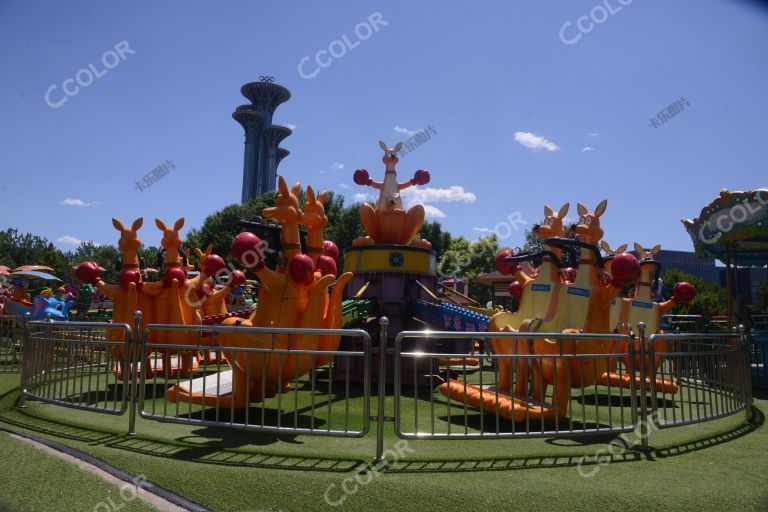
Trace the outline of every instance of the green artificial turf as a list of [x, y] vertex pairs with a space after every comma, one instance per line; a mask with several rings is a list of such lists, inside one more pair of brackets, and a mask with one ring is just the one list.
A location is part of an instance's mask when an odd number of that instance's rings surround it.
[[0, 466], [2, 470], [0, 489], [0, 511], [84, 511], [97, 510], [104, 511], [118, 508], [125, 512], [140, 512], [157, 510], [136, 497], [131, 484], [122, 489], [106, 482], [99, 477], [80, 468], [74, 464], [51, 455], [21, 440], [12, 438], [9, 434], [0, 431]]
[[[0, 420], [8, 427], [59, 441], [137, 475], [146, 475], [148, 480], [214, 510], [384, 510], [412, 512], [418, 510], [593, 510], [618, 507], [624, 510], [768, 510], [768, 487], [764, 482], [768, 467], [768, 435], [763, 423], [768, 401], [756, 399], [753, 424], [743, 425], [744, 413], [720, 420], [651, 432], [651, 452], [643, 453], [608, 444], [617, 436], [568, 437], [559, 439], [463, 440], [410, 440], [405, 444], [395, 435], [392, 423], [385, 423], [384, 447], [405, 447], [404, 456], [372, 473], [358, 474], [358, 480], [366, 485], [354, 485], [354, 476], [371, 461], [375, 452], [375, 424], [364, 438], [343, 438], [300, 435], [280, 435], [212, 427], [155, 422], [138, 418], [136, 436], [127, 436], [127, 416], [97, 414], [29, 400], [26, 409], [16, 408], [18, 375], [0, 375]], [[402, 402], [404, 418], [426, 403], [409, 399]], [[342, 503], [331, 507], [323, 496], [327, 489], [332, 502], [340, 499], [344, 481], [351, 492]], [[337, 427], [344, 418], [338, 403], [331, 413], [331, 422]], [[354, 416], [359, 418], [362, 398], [353, 396], [349, 401]], [[394, 414], [391, 394], [385, 402], [385, 415]], [[254, 408], [251, 415], [258, 417], [260, 408]], [[633, 442], [633, 433], [623, 437]], [[318, 426], [325, 424], [319, 413]], [[441, 426], [449, 419], [444, 413]]]

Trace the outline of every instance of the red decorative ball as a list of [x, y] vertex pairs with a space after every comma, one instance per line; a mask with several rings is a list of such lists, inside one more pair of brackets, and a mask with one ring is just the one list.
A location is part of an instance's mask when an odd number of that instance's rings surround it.
[[140, 273], [135, 270], [123, 270], [120, 274], [118, 278], [118, 283], [120, 287], [124, 290], [128, 290], [130, 283], [134, 283], [138, 286], [140, 282]]
[[204, 283], [196, 290], [196, 294], [199, 299], [201, 299], [204, 297], [210, 296], [213, 292], [213, 288], [208, 282]]
[[353, 178], [354, 182], [358, 185], [367, 185], [370, 181], [369, 175], [367, 170], [363, 169], [357, 169], [354, 173]]
[[76, 267], [75, 274], [78, 280], [87, 284], [94, 284], [100, 279], [100, 268], [98, 264], [94, 262], [83, 262]]
[[679, 282], [674, 285], [673, 290], [672, 296], [677, 302], [682, 303], [686, 303], [691, 301], [695, 298], [696, 294], [695, 287], [691, 283], [687, 282]]
[[562, 270], [565, 278], [566, 283], [572, 283], [575, 281], [576, 275], [576, 271], [573, 267], [568, 267]]
[[246, 276], [242, 271], [238, 270], [233, 270], [230, 274], [228, 286], [235, 287], [242, 285], [246, 280]]
[[498, 253], [495, 259], [495, 269], [504, 275], [509, 275], [515, 272], [518, 266], [516, 262], [505, 262], [505, 258], [513, 254], [510, 249], [505, 249]]
[[611, 275], [612, 279], [611, 284], [618, 288], [624, 288], [636, 282], [639, 277], [641, 272], [639, 262], [632, 254], [624, 252], [616, 255], [613, 259], [611, 265]]
[[329, 256], [334, 260], [337, 265], [340, 259], [340, 252], [338, 248], [335, 243], [329, 240], [325, 240], [323, 243], [324, 256]]
[[253, 271], [260, 270], [264, 265], [263, 249], [264, 245], [259, 237], [249, 232], [242, 232], [235, 237], [230, 247], [230, 253], [235, 260], [241, 265]]
[[336, 276], [338, 271], [336, 261], [329, 256], [320, 256], [318, 259], [316, 264], [317, 268], [321, 273], [321, 275], [331, 275]]
[[222, 257], [216, 254], [212, 254], [204, 259], [203, 265], [204, 271], [209, 275], [216, 275], [218, 271], [226, 267], [226, 263]]
[[414, 184], [419, 185], [424, 185], [430, 183], [430, 174], [427, 170], [421, 169], [415, 172], [413, 180], [412, 180]]
[[163, 279], [163, 284], [168, 287], [170, 287], [174, 279], [178, 281], [180, 287], [183, 286], [186, 280], [186, 276], [185, 271], [178, 267], [171, 267], [166, 270]]
[[314, 280], [314, 274], [315, 268], [314, 263], [310, 257], [304, 254], [299, 253], [294, 255], [291, 259], [288, 265], [288, 272], [292, 279], [297, 282], [303, 284], [311, 284]]
[[508, 291], [512, 297], [519, 300], [522, 297], [524, 289], [522, 284], [518, 281], [514, 281], [509, 284]]

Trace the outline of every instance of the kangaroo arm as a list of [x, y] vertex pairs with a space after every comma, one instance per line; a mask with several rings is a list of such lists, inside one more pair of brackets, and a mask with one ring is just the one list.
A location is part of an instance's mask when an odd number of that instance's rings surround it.
[[382, 182], [378, 182], [371, 180], [370, 184], [368, 185], [375, 189], [379, 190], [383, 190], [384, 186], [384, 183]]
[[658, 304], [658, 307], [660, 315], [664, 315], [668, 313], [677, 305], [677, 301], [673, 298], [672, 298], [664, 302]]
[[267, 291], [276, 290], [284, 284], [286, 276], [268, 268], [266, 266], [255, 272], [261, 284]]
[[107, 284], [102, 280], [98, 280], [95, 284], [96, 288], [102, 293], [109, 298], [114, 300], [119, 297], [121, 297], [125, 293], [119, 285], [113, 285]]
[[413, 181], [411, 180], [401, 183], [398, 183], [398, 190], [401, 190], [406, 189], [414, 185]]

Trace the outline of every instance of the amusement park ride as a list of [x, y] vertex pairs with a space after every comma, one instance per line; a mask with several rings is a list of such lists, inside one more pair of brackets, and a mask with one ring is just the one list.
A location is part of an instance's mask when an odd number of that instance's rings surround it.
[[[137, 253], [141, 243], [137, 233], [144, 223], [139, 217], [129, 227], [113, 219], [123, 257], [117, 284], [104, 283], [98, 264], [84, 261], [75, 270], [79, 280], [94, 287], [113, 301], [113, 323], [133, 324], [135, 311], [141, 311], [140, 328], [153, 324], [229, 326], [233, 329], [219, 335], [219, 346], [268, 349], [260, 358], [236, 349], [215, 354], [200, 350], [200, 330], [151, 330], [148, 342], [157, 347], [145, 360], [112, 367], [117, 376], [136, 371], [157, 378], [190, 377], [165, 389], [167, 400], [241, 409], [289, 390], [288, 382], [327, 366], [333, 357], [290, 353], [286, 349], [331, 352], [341, 349], [355, 349], [361, 339], [333, 334], [291, 334], [262, 332], [248, 327], [324, 329], [361, 328], [376, 334], [379, 316], [389, 317], [389, 345], [400, 331], [432, 327], [443, 330], [488, 332], [493, 353], [537, 357], [498, 360], [498, 386], [484, 389], [456, 380], [450, 361], [440, 361], [440, 368], [424, 367], [414, 358], [409, 374], [437, 372], [441, 394], [486, 411], [495, 410], [510, 420], [563, 417], [568, 414], [570, 389], [597, 385], [654, 387], [662, 392], [676, 389], [676, 383], [652, 373], [641, 383], [640, 378], [616, 371], [615, 357], [579, 359], [551, 356], [564, 354], [625, 355], [625, 366], [642, 341], [634, 327], [644, 321], [649, 334], [660, 331], [660, 318], [678, 303], [691, 300], [696, 292], [689, 283], [678, 283], [670, 300], [655, 303], [650, 290], [658, 276], [657, 247], [647, 251], [635, 243], [639, 260], [619, 246], [615, 251], [604, 241], [600, 221], [608, 206], [603, 200], [592, 211], [578, 203], [578, 221], [568, 229], [563, 224], [570, 205], [565, 204], [556, 212], [546, 205], [544, 222], [534, 228], [545, 249], [528, 252], [502, 251], [496, 258], [497, 271], [515, 278], [509, 293], [520, 300], [516, 312], [452, 304], [439, 291], [435, 254], [429, 241], [415, 238], [424, 220], [424, 206], [417, 205], [405, 210], [400, 194], [404, 188], [428, 184], [431, 175], [418, 169], [411, 180], [398, 183], [396, 166], [401, 143], [391, 148], [380, 142], [385, 168], [383, 181], [374, 181], [363, 168], [354, 172], [354, 183], [380, 191], [375, 205], [362, 204], [359, 215], [366, 232], [341, 254], [334, 243], [323, 238], [328, 222], [324, 207], [327, 194], [307, 187], [304, 204], [299, 203], [300, 183], [289, 188], [283, 176], [279, 177], [276, 205], [263, 211], [269, 230], [279, 236], [277, 267], [267, 268], [263, 240], [247, 230], [237, 235], [230, 247], [231, 258], [245, 270], [233, 270], [209, 247], [204, 251], [196, 249], [198, 273], [181, 259], [183, 218], [170, 225], [156, 219], [165, 256], [161, 280], [145, 282]], [[413, 349], [451, 354], [474, 354], [477, 345], [471, 340], [424, 339]], [[227, 308], [227, 297], [246, 282], [246, 271], [258, 279], [258, 299], [255, 306]], [[609, 339], [567, 340], [569, 333], [629, 334], [637, 347]], [[556, 333], [559, 340], [538, 336], [536, 340], [492, 338], [493, 332]], [[11, 301], [13, 314], [22, 314], [31, 307], [18, 292]], [[338, 358], [333, 366], [361, 376], [363, 368]], [[579, 255], [578, 269], [564, 268], [563, 256], [566, 252]], [[201, 376], [203, 360], [216, 362], [217, 377]], [[51, 317], [66, 317], [68, 306], [49, 303], [42, 310], [59, 312]], [[114, 361], [124, 361], [120, 348], [113, 348]], [[654, 371], [663, 361], [646, 361]], [[217, 389], [207, 387], [213, 379]]]

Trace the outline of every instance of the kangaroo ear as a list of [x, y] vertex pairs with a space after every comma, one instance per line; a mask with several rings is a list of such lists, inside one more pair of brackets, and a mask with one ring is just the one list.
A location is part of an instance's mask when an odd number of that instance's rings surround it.
[[199, 248], [195, 248], [194, 251], [196, 256], [199, 258], [204, 254]]
[[403, 143], [402, 142], [398, 142], [393, 149], [395, 153], [399, 152], [403, 145]]
[[114, 218], [112, 218], [112, 223], [116, 230], [123, 232], [125, 229], [123, 225], [118, 219]]
[[322, 190], [317, 198], [320, 203], [325, 204], [328, 198], [329, 192], [328, 194], [328, 190]]
[[182, 217], [177, 220], [174, 225], [174, 231], [179, 231], [183, 226], [185, 221], [184, 217]]
[[301, 186], [300, 182], [296, 182], [292, 187], [291, 189], [291, 193], [294, 195], [298, 196], [298, 195], [300, 191], [300, 186]]
[[622, 244], [616, 249], [616, 253], [621, 253], [625, 252], [627, 248], [627, 244]]
[[660, 251], [661, 247], [660, 244], [658, 244], [652, 248], [651, 251], [650, 251], [653, 256], [657, 255]]
[[167, 228], [163, 221], [159, 219], [155, 218], [156, 226], [162, 231], [166, 231], [167, 229]]
[[544, 206], [544, 211], [545, 217], [550, 217], [554, 215], [552, 208], [547, 205]]
[[594, 214], [596, 217], [600, 217], [605, 211], [607, 207], [607, 199], [605, 199], [599, 203], [595, 210]]
[[287, 196], [289, 192], [285, 180], [282, 176], [279, 176], [278, 181], [278, 186], [279, 194], [282, 195]]
[[309, 204], [314, 204], [316, 201], [315, 194], [314, 196], [314, 191], [311, 186], [307, 186], [306, 193], [306, 202], [309, 206]]
[[588, 214], [588, 211], [586, 207], [582, 203], [578, 203], [577, 206], [577, 210], [580, 216], [583, 216]]
[[213, 246], [214, 245], [210, 244], [206, 247], [204, 254], [208, 255], [209, 257], [212, 253], [213, 249]]
[[636, 242], [634, 244], [634, 249], [637, 253], [639, 257], [643, 257], [644, 253], [645, 253], [644, 249], [641, 245]]
[[143, 217], [140, 217], [134, 221], [132, 225], [131, 230], [135, 232], [139, 230], [142, 227], [143, 223]]
[[558, 219], [564, 219], [569, 209], [569, 203], [565, 203], [561, 208], [558, 213]]
[[379, 144], [382, 150], [386, 151], [384, 152], [388, 151], [388, 147], [387, 146], [383, 141], [379, 140]]
[[606, 254], [609, 254], [611, 251], [610, 246], [604, 241], [600, 241], [600, 246]]

